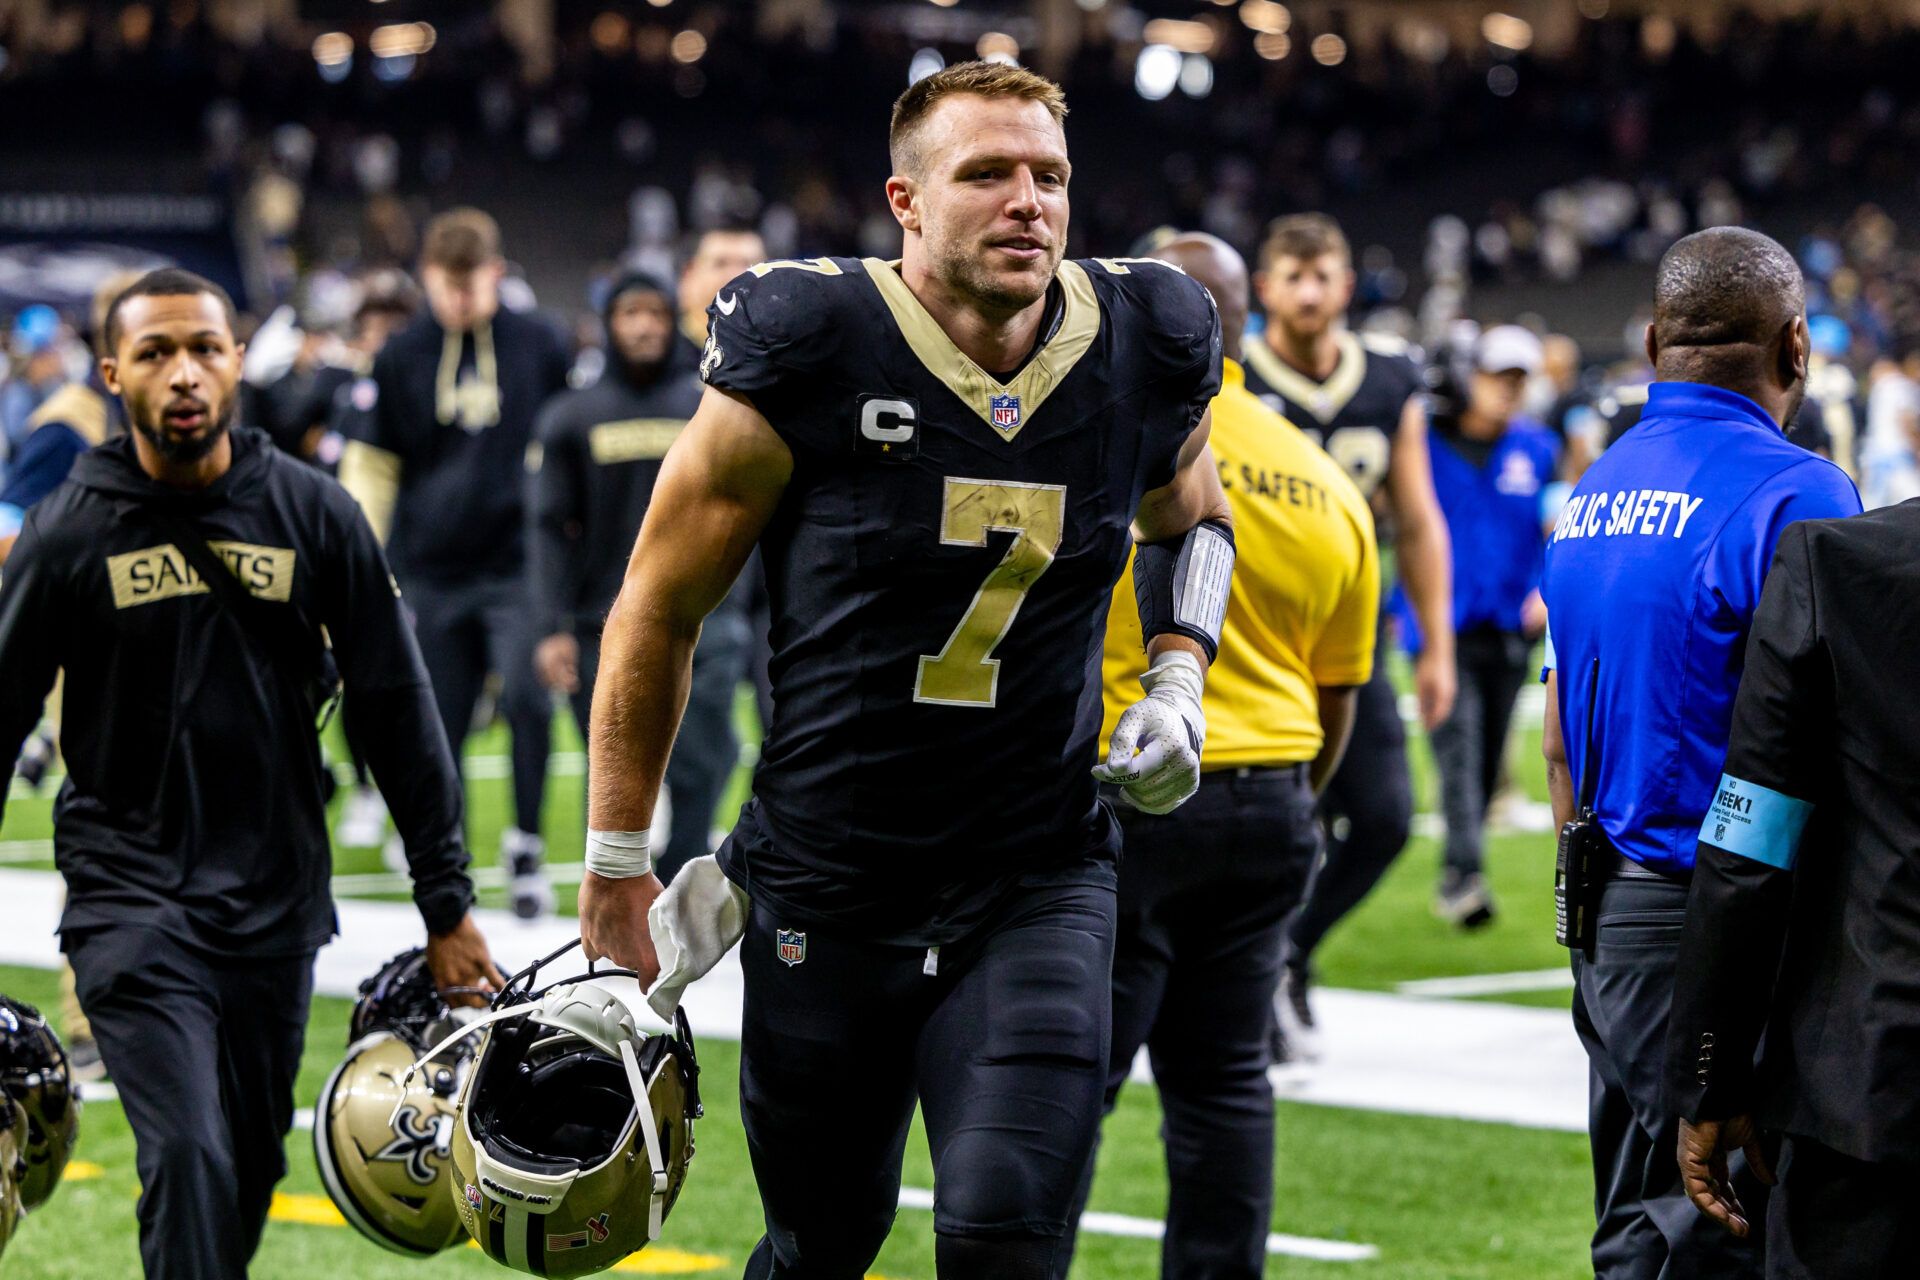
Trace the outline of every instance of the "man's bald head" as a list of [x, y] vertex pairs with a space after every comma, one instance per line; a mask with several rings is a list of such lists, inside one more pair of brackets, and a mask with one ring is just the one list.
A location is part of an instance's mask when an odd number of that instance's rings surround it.
[[1157, 247], [1154, 256], [1180, 268], [1204, 286], [1212, 294], [1221, 317], [1224, 354], [1238, 360], [1250, 303], [1250, 280], [1247, 266], [1242, 256], [1223, 240], [1205, 233], [1192, 232], [1178, 234]]
[[1654, 319], [1648, 333], [1648, 352], [1660, 379], [1710, 384], [1749, 395], [1771, 410], [1776, 407], [1756, 390], [1768, 390], [1791, 401], [1786, 417], [1798, 404], [1805, 371], [1804, 281], [1796, 261], [1782, 245], [1762, 233], [1731, 226], [1710, 228], [1680, 239], [1662, 257], [1656, 277]]

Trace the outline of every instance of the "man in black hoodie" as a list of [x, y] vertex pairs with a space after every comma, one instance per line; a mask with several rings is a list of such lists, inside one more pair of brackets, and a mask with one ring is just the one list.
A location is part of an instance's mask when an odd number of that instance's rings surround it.
[[[528, 530], [535, 609], [542, 639], [535, 651], [535, 668], [545, 686], [569, 696], [583, 736], [587, 733], [601, 629], [625, 575], [627, 561], [666, 453], [702, 399], [694, 355], [677, 344], [671, 296], [662, 282], [635, 271], [613, 281], [603, 310], [609, 356], [604, 374], [593, 386], [556, 397], [543, 411], [529, 465], [532, 472]], [[744, 676], [749, 642], [742, 586], [706, 619], [696, 649], [686, 714], [668, 765], [666, 784], [672, 807], [671, 835], [655, 870], [664, 883], [687, 861], [706, 852], [714, 811], [739, 754], [731, 720], [735, 688]]]
[[538, 409], [565, 385], [570, 361], [559, 334], [540, 320], [501, 307], [499, 286], [505, 272], [495, 220], [475, 208], [441, 213], [426, 228], [420, 278], [430, 306], [415, 322], [390, 338], [373, 363], [374, 404], [363, 418], [368, 437], [348, 442], [341, 459], [341, 481], [360, 502], [389, 549], [410, 606], [448, 741], [458, 760], [489, 672], [501, 677], [500, 708], [511, 732], [514, 824], [502, 832], [500, 861], [509, 869], [512, 906], [523, 918], [542, 914], [553, 905], [544, 875], [540, 817], [551, 737], [552, 705], [533, 675], [523, 531], [524, 460]]
[[[240, 367], [230, 301], [216, 285], [189, 273], [164, 269], [139, 279], [109, 309], [100, 370], [106, 386], [123, 400], [133, 433], [82, 456], [67, 482], [28, 513], [0, 589], [0, 758], [8, 759], [32, 726], [58, 669], [65, 672], [67, 780], [55, 808], [55, 855], [69, 892], [59, 930], [83, 1004], [136, 1136], [142, 1257], [150, 1279], [242, 1280], [284, 1164], [316, 951], [335, 931], [315, 716], [334, 664], [368, 722], [370, 761], [403, 830], [432, 973], [441, 988], [486, 988], [503, 982], [471, 917], [459, 787], [417, 651], [379, 544], [350, 497], [317, 471], [279, 453], [261, 431], [230, 427]], [[243, 591], [201, 574], [229, 571]]]

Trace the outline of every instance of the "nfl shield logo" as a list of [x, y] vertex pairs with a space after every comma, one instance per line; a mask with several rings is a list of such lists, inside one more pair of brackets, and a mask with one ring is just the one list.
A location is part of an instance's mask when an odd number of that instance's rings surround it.
[[777, 952], [779, 959], [790, 967], [798, 965], [806, 959], [806, 932], [780, 929], [777, 932]]
[[1019, 427], [1021, 420], [1021, 399], [1015, 395], [993, 395], [990, 399], [991, 420], [995, 427], [1004, 432], [1013, 430]]

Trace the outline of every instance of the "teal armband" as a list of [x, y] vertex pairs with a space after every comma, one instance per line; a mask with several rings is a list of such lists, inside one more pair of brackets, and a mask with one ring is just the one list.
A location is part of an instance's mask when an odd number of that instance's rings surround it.
[[1723, 775], [1700, 832], [1699, 840], [1743, 858], [1785, 870], [1792, 870], [1800, 839], [1814, 808], [1813, 804], [1729, 774]]

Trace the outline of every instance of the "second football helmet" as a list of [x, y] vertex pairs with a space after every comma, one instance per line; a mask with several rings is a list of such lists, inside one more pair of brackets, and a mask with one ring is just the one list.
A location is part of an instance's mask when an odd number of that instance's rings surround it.
[[38, 1208], [51, 1196], [68, 1163], [79, 1134], [80, 1100], [72, 1082], [67, 1056], [58, 1037], [36, 1008], [0, 995], [0, 1088], [12, 1099], [23, 1118], [24, 1133], [19, 1154], [26, 1167], [17, 1189], [23, 1210]]
[[415, 1046], [388, 1030], [375, 1029], [355, 1042], [322, 1087], [315, 1108], [313, 1142], [322, 1183], [337, 1209], [360, 1234], [392, 1251], [418, 1256], [432, 1255], [458, 1241], [464, 1233], [448, 1190], [450, 1147], [455, 1123], [454, 1100], [467, 1059], [450, 1053], [414, 1072]]

